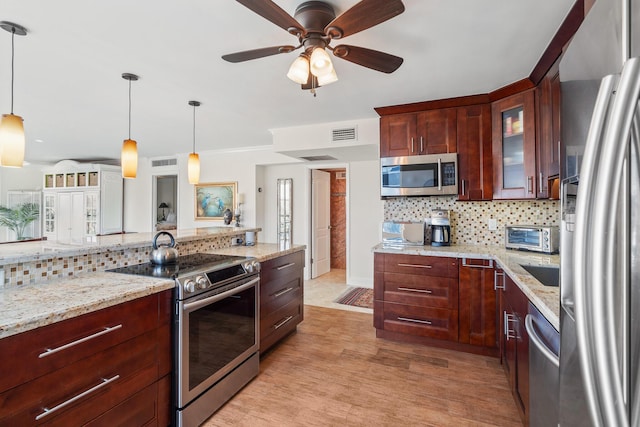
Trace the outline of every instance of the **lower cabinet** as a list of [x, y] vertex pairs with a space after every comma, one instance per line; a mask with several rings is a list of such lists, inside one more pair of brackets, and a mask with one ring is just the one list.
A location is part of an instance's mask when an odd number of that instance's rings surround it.
[[494, 287], [494, 260], [462, 258], [460, 266], [459, 275], [459, 342], [494, 350], [496, 356], [498, 352], [497, 317], [498, 308], [496, 291]]
[[260, 352], [264, 353], [280, 340], [295, 330], [297, 326], [303, 319], [303, 312], [304, 302], [303, 297], [304, 271], [304, 251], [299, 251], [291, 254], [281, 256], [261, 263], [260, 304]]
[[3, 374], [0, 380], [0, 425], [38, 425], [43, 424], [66, 425], [169, 425], [171, 375], [171, 291], [166, 291], [12, 336], [0, 340], [0, 354], [7, 356], [3, 358]]

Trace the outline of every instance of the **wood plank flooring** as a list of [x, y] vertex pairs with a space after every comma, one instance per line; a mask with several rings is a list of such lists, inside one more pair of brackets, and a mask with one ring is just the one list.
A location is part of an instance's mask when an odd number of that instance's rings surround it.
[[298, 326], [298, 331], [286, 339], [272, 351], [263, 356], [259, 375], [206, 422], [206, 427], [229, 426], [368, 426], [522, 426], [503, 371], [498, 359], [411, 344], [397, 343], [375, 338], [372, 315], [305, 305], [305, 321]]

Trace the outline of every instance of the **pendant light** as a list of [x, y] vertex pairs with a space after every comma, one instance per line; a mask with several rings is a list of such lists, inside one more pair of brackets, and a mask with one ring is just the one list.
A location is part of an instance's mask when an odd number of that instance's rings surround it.
[[195, 112], [196, 108], [202, 104], [198, 101], [189, 101], [188, 104], [193, 107], [193, 152], [189, 154], [188, 163], [188, 180], [190, 184], [198, 184], [200, 176], [200, 164], [199, 155], [195, 151], [195, 142], [196, 138], [195, 133]]
[[12, 33], [11, 46], [11, 110], [10, 114], [3, 114], [0, 123], [0, 165], [7, 167], [23, 167], [25, 149], [25, 137], [22, 117], [13, 114], [14, 76], [14, 41], [15, 35], [25, 36], [27, 33], [26, 29], [20, 25], [5, 21], [1, 21], [0, 28]]
[[137, 147], [137, 142], [131, 139], [131, 82], [140, 79], [137, 75], [129, 73], [123, 73], [122, 78], [129, 81], [128, 116], [128, 139], [124, 140], [121, 153], [121, 160], [122, 178], [136, 178], [138, 158]]

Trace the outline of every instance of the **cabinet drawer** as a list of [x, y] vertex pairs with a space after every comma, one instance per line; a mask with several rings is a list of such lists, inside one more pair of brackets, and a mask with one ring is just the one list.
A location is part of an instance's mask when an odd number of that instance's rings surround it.
[[389, 273], [385, 272], [383, 276], [384, 286], [384, 292], [383, 297], [385, 302], [392, 302], [417, 306], [456, 309], [458, 305], [458, 288], [456, 279], [444, 277], [405, 274], [399, 273]]
[[385, 254], [384, 267], [384, 271], [389, 272], [418, 275], [437, 276], [454, 278], [458, 277], [458, 258], [431, 257], [416, 255], [395, 255]]
[[278, 257], [261, 263], [261, 289], [264, 289], [262, 283], [267, 284], [272, 281], [287, 280], [302, 274], [304, 266], [304, 251], [299, 251], [294, 253]]
[[261, 340], [260, 351], [263, 352], [287, 334], [296, 329], [296, 327], [303, 319], [303, 304], [298, 300], [293, 300], [288, 304], [274, 311], [261, 320]]
[[74, 318], [5, 338], [0, 341], [0, 354], [20, 356], [3, 358], [3, 373], [0, 377], [0, 392], [9, 389], [32, 379], [61, 368], [155, 328], [158, 322], [158, 295], [152, 295]]
[[270, 313], [287, 304], [293, 300], [302, 301], [302, 277], [295, 277], [288, 281], [273, 281], [267, 284], [261, 291], [261, 298], [260, 302], [261, 308], [261, 317]]
[[62, 425], [79, 425], [92, 419], [126, 399], [139, 390], [155, 382], [158, 377], [156, 359], [157, 355], [156, 334], [154, 330], [144, 334], [26, 383], [0, 394], [0, 425], [35, 425], [45, 423], [52, 423]]
[[457, 320], [458, 314], [457, 310], [419, 307], [415, 306], [384, 302], [383, 329], [390, 331], [445, 340], [457, 341], [458, 330], [457, 325]]
[[[158, 383], [154, 383], [129, 398], [120, 404], [88, 423], [86, 426], [95, 427], [103, 426], [107, 427], [118, 426], [139, 426], [162, 425], [158, 423], [160, 417], [159, 411], [164, 411], [165, 407], [160, 407], [158, 399]], [[169, 402], [162, 402], [168, 406]]]

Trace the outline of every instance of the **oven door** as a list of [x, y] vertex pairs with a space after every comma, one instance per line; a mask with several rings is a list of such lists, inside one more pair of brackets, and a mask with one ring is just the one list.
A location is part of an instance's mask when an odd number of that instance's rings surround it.
[[213, 291], [189, 300], [177, 302], [178, 327], [177, 336], [177, 391], [178, 407], [182, 408], [259, 350], [259, 298], [258, 293], [259, 275], [240, 281], [238, 286], [219, 294]]

